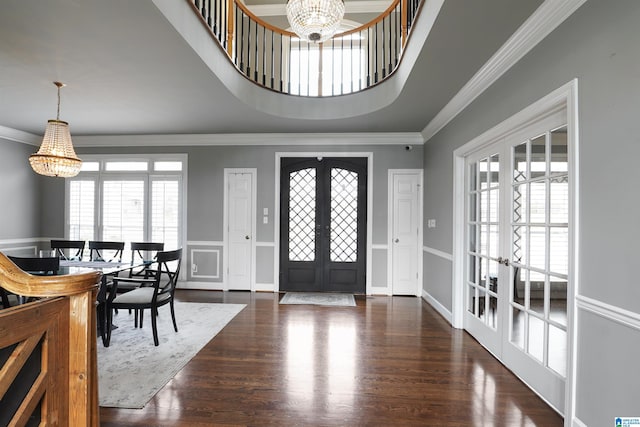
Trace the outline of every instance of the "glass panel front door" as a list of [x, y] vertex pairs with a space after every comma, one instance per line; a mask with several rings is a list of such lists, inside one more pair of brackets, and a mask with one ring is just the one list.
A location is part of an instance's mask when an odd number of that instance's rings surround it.
[[331, 291], [364, 293], [365, 288], [366, 216], [366, 159], [332, 158], [282, 158], [281, 171], [281, 198], [280, 289], [300, 291]]

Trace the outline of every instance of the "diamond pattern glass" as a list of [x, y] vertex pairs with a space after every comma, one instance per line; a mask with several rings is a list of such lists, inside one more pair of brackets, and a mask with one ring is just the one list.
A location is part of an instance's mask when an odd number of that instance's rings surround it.
[[333, 262], [357, 262], [357, 238], [358, 174], [348, 170], [337, 168], [331, 168], [331, 227], [330, 250], [330, 260]]
[[315, 255], [316, 192], [316, 168], [308, 168], [290, 173], [289, 182], [289, 261], [315, 261]]

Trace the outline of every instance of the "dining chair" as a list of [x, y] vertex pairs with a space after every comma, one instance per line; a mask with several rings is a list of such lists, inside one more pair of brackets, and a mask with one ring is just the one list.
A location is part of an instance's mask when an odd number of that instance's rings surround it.
[[[58, 273], [60, 260], [58, 257], [25, 257], [7, 256], [12, 262], [22, 270], [28, 273], [36, 275], [54, 275]], [[2, 295], [0, 295], [0, 299], [2, 299], [2, 303], [6, 309], [5, 302], [8, 302], [8, 295], [15, 295], [9, 291], [3, 290]], [[20, 295], [16, 295], [19, 305], [30, 300]], [[5, 301], [5, 295], [7, 298]]]
[[24, 257], [8, 256], [8, 258], [22, 270], [29, 273], [39, 275], [46, 275], [57, 274], [59, 269], [60, 259], [57, 257]]
[[11, 305], [9, 299], [9, 297], [10, 293], [4, 289], [5, 288], [0, 287], [0, 303], [2, 304], [2, 308], [9, 308]]
[[[89, 241], [90, 261], [97, 261], [121, 262], [125, 243], [124, 242], [106, 241]], [[109, 256], [105, 255], [109, 252]]]
[[157, 252], [164, 250], [164, 243], [154, 242], [130, 242], [131, 254], [131, 262], [132, 266], [139, 265], [141, 266], [137, 268], [133, 268], [129, 270], [129, 277], [139, 276], [142, 277], [148, 277], [149, 273], [149, 267], [154, 261]]
[[[180, 270], [182, 254], [182, 248], [170, 251], [159, 251], [156, 255], [155, 263], [157, 267], [150, 270], [149, 278], [137, 277], [127, 278], [114, 277], [113, 284], [107, 303], [107, 336], [105, 346], [109, 346], [110, 341], [113, 315], [115, 309], [130, 309], [140, 316], [139, 326], [142, 327], [142, 318], [144, 311], [149, 308], [155, 347], [159, 345], [157, 329], [157, 316], [159, 307], [169, 304], [175, 333], [178, 331], [174, 307], [174, 294]], [[125, 293], [118, 293], [117, 288], [122, 284], [133, 284], [137, 284], [137, 288]], [[136, 328], [139, 322], [134, 322]]]
[[[84, 252], [85, 244], [85, 240], [60, 240], [52, 239], [50, 243], [51, 249], [56, 251], [56, 253], [61, 259], [66, 260], [82, 260]], [[67, 249], [75, 249], [75, 253], [71, 256], [72, 250], [68, 254], [64, 252]]]

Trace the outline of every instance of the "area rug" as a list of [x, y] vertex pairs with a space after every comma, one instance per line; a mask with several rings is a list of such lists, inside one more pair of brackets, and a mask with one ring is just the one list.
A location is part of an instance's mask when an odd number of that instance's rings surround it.
[[294, 292], [287, 292], [280, 301], [280, 304], [305, 304], [329, 306], [356, 306], [354, 298], [352, 294], [340, 293], [328, 293]]
[[159, 347], [154, 347], [149, 310], [145, 311], [144, 328], [134, 328], [134, 318], [125, 310], [120, 310], [112, 322], [119, 327], [112, 332], [110, 346], [106, 348], [98, 341], [99, 406], [125, 408], [141, 408], [168, 382], [219, 332], [246, 306], [242, 304], [224, 304], [176, 302], [175, 309], [179, 333], [174, 331], [168, 305], [159, 309], [158, 325]]

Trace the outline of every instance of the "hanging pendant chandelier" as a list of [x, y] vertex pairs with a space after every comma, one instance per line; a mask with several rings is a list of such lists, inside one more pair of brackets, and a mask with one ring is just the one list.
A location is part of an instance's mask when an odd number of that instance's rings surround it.
[[332, 37], [338, 29], [345, 12], [344, 0], [288, 0], [286, 11], [288, 20], [294, 32], [304, 41], [320, 43], [325, 41]]
[[55, 120], [48, 120], [44, 136], [43, 141], [37, 153], [33, 154], [29, 157], [29, 161], [33, 170], [37, 173], [42, 175], [56, 177], [72, 177], [77, 175], [81, 169], [82, 162], [77, 156], [73, 147], [68, 123], [63, 121], [59, 120], [60, 110], [60, 89], [65, 84], [58, 82], [52, 82], [58, 87], [58, 94], [57, 115]]

